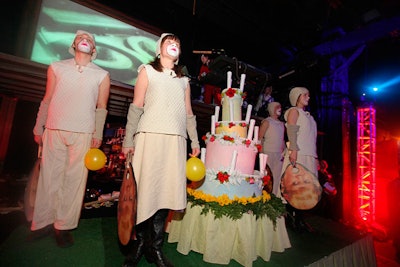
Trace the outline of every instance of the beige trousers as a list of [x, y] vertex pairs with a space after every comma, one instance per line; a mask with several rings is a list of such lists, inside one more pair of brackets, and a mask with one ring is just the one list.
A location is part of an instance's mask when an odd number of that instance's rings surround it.
[[37, 230], [53, 223], [55, 229], [64, 230], [69, 230], [77, 227], [79, 220], [86, 186], [88, 171], [84, 163], [84, 158], [91, 145], [92, 134], [71, 132], [58, 130], [53, 130], [45, 129], [43, 136], [43, 144], [41, 164], [32, 223], [31, 230]]

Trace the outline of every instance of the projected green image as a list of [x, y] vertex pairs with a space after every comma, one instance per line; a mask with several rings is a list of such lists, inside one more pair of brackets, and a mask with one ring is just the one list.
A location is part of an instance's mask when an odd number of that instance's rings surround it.
[[138, 66], [144, 63], [147, 63], [153, 59], [155, 55], [155, 49], [158, 36], [145, 31], [141, 29], [115, 19], [71, 1], [63, 0], [43, 0], [35, 38], [31, 54], [31, 60], [37, 62], [45, 64], [49, 64], [54, 61], [71, 58], [73, 56], [68, 53], [68, 48], [71, 44], [78, 29], [89, 31], [95, 35], [96, 43], [96, 48], [99, 56], [93, 62], [109, 71], [112, 79], [130, 85], [134, 85], [136, 81]]

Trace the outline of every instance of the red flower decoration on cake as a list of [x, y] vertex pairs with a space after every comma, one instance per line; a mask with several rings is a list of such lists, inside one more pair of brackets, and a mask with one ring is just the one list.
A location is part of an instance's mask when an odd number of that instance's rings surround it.
[[226, 91], [226, 95], [229, 97], [234, 97], [235, 93], [236, 95], [236, 90], [232, 88], [230, 88]]
[[235, 123], [231, 122], [229, 124], [229, 128], [236, 126], [235, 125]]
[[251, 140], [247, 139], [243, 141], [243, 145], [244, 144], [247, 146], [245, 147], [249, 147], [251, 143]]
[[216, 128], [220, 127], [222, 125], [218, 122], [215, 123]]
[[[215, 141], [216, 138], [215, 135], [210, 135], [209, 140], [211, 142]], [[207, 137], [208, 136], [204, 135], [202, 136], [202, 140], [207, 141]]]
[[239, 122], [239, 126], [244, 127], [248, 126], [247, 125], [245, 122], [241, 122], [240, 124]]
[[234, 142], [234, 138], [227, 135], [224, 135], [223, 138], [223, 140], [227, 141]]
[[226, 172], [219, 171], [217, 174], [217, 178], [215, 179], [219, 180], [219, 181], [221, 184], [228, 181], [230, 176], [227, 172]]
[[262, 148], [261, 144], [256, 144], [256, 149], [257, 147], [258, 152], [261, 152]]

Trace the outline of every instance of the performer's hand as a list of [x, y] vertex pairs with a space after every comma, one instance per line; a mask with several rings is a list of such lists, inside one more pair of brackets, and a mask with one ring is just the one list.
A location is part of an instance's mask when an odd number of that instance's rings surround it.
[[100, 139], [92, 138], [91, 144], [91, 148], [99, 148], [101, 146], [102, 142], [102, 140]]
[[192, 151], [192, 153], [189, 153], [189, 156], [192, 157], [197, 157], [200, 153], [200, 148], [193, 148]]
[[297, 161], [297, 150], [293, 150], [290, 152], [289, 159], [290, 162], [294, 167]]
[[40, 146], [44, 145], [43, 144], [42, 140], [42, 136], [40, 135], [34, 135], [34, 141]]
[[133, 155], [134, 153], [134, 147], [122, 147], [122, 152], [126, 158], [129, 152]]

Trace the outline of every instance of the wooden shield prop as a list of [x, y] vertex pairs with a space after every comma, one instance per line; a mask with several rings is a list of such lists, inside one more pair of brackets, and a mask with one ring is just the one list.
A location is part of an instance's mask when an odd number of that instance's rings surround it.
[[118, 234], [120, 242], [124, 245], [128, 244], [131, 239], [132, 234], [132, 230], [136, 223], [137, 192], [136, 187], [136, 183], [131, 162], [132, 155], [128, 154], [125, 165], [125, 169], [120, 191], [118, 206]]
[[41, 156], [42, 147], [40, 146], [39, 145], [38, 152], [38, 157], [35, 162], [33, 167], [28, 177], [27, 186], [26, 184], [24, 195], [24, 208], [25, 216], [28, 222], [31, 222], [33, 218], [33, 214], [36, 196], [36, 194], [38, 182], [40, 170], [40, 166]]
[[281, 184], [281, 191], [283, 196], [288, 202], [291, 206], [297, 209], [302, 210], [308, 210], [313, 208], [318, 203], [321, 198], [322, 188], [319, 182], [317, 177], [304, 166], [297, 162], [294, 166], [290, 164], [286, 167], [285, 171], [282, 175]]

